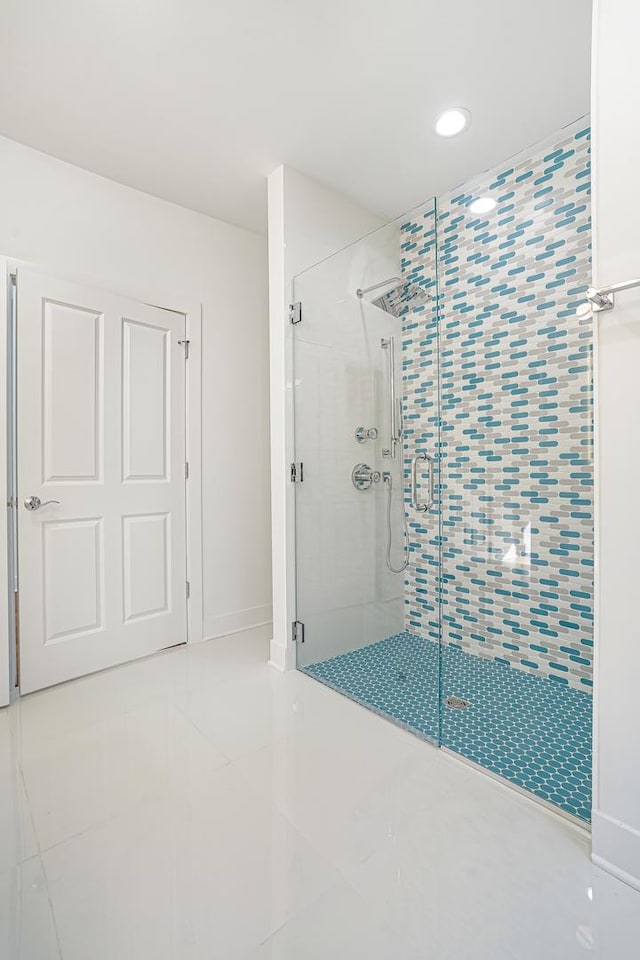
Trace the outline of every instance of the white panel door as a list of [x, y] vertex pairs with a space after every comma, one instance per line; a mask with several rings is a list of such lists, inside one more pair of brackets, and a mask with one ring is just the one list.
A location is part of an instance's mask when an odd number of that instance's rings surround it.
[[[19, 635], [20, 688], [26, 693], [186, 641], [185, 452], [185, 349], [177, 342], [185, 337], [185, 316], [19, 269], [18, 273], [17, 400], [20, 631]], [[25, 503], [35, 496], [42, 504], [30, 510]]]

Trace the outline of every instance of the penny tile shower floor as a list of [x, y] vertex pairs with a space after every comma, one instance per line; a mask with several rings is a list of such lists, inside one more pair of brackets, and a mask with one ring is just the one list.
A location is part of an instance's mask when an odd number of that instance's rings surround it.
[[306, 667], [304, 672], [424, 737], [438, 740], [438, 703], [453, 695], [471, 703], [462, 709], [443, 706], [440, 732], [441, 744], [584, 821], [590, 820], [591, 796], [591, 745], [592, 695], [570, 688], [552, 680], [533, 676], [483, 657], [476, 657], [450, 645], [444, 648], [441, 695], [438, 682], [438, 645], [406, 631], [373, 644]]

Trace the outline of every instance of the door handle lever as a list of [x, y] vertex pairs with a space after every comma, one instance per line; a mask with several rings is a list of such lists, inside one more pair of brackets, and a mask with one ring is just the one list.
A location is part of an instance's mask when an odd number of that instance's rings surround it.
[[42, 502], [38, 496], [32, 495], [25, 498], [24, 503], [25, 508], [30, 511], [34, 511], [39, 509], [43, 506], [53, 503], [59, 504], [61, 502], [57, 500], [49, 500]]

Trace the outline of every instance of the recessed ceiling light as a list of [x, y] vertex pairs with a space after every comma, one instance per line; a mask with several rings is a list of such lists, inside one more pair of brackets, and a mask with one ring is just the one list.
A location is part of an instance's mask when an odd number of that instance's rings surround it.
[[470, 204], [469, 208], [471, 212], [480, 214], [489, 212], [496, 207], [496, 200], [490, 197], [481, 197], [476, 199]]
[[456, 107], [445, 111], [438, 117], [435, 128], [438, 134], [444, 137], [448, 137], [453, 136], [461, 132], [469, 125], [471, 118], [469, 111], [464, 108]]

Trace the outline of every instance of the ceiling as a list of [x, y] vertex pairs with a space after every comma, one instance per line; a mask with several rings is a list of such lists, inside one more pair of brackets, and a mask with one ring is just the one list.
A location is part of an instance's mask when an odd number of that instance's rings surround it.
[[[0, 133], [117, 181], [252, 230], [266, 231], [266, 175], [280, 163], [288, 164], [354, 197], [374, 212], [393, 218], [431, 195], [452, 188], [589, 111], [591, 3], [587, 0], [346, 0], [0, 0]], [[432, 131], [436, 114], [452, 104], [468, 107], [473, 117], [471, 128], [459, 137], [444, 141]]]

